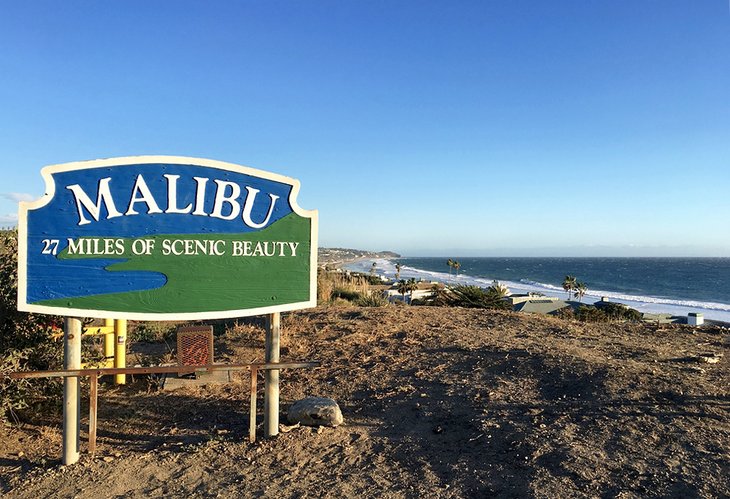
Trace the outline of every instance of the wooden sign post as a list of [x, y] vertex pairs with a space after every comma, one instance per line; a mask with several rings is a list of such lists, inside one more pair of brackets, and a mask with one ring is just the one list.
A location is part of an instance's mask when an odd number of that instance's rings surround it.
[[[238, 165], [205, 159], [164, 156], [138, 156], [54, 165], [42, 169], [47, 189], [41, 200], [20, 204], [18, 310], [76, 317], [114, 318], [120, 326], [127, 320], [196, 320], [267, 315], [266, 362], [279, 361], [280, 312], [316, 306], [317, 212], [300, 209], [296, 202], [300, 182], [291, 178]], [[76, 378], [65, 378], [64, 417], [64, 462], [74, 462], [78, 457], [78, 403], [78, 383]], [[268, 437], [278, 433], [278, 370], [266, 370], [265, 426]], [[79, 368], [81, 332], [78, 319], [67, 319], [65, 332], [66, 370]], [[115, 359], [124, 357], [126, 341], [121, 326], [114, 336]], [[123, 383], [123, 374], [116, 380]]]

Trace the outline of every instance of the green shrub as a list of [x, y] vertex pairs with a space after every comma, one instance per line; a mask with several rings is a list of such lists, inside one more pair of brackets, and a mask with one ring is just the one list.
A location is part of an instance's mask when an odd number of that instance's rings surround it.
[[570, 320], [575, 318], [575, 314], [572, 307], [568, 306], [566, 306], [554, 312], [554, 315], [559, 318], [566, 320]]
[[130, 328], [127, 340], [131, 342], [161, 343], [171, 339], [175, 334], [177, 325], [165, 322], [143, 322], [141, 323], [137, 323], [134, 328]]
[[629, 321], [635, 322], [639, 322], [643, 321], [643, 314], [637, 310], [628, 307], [624, 314], [624, 318]]
[[349, 289], [341, 288], [336, 288], [332, 291], [331, 298], [333, 300], [338, 298], [346, 300], [351, 302], [355, 302], [361, 299], [364, 295], [360, 292]]
[[574, 314], [575, 319], [585, 322], [601, 322], [624, 321], [632, 321], [636, 322], [642, 320], [642, 314], [636, 310], [621, 304], [613, 303], [604, 303], [599, 307], [588, 305], [581, 305]]
[[383, 307], [389, 305], [389, 302], [382, 293], [372, 292], [371, 293], [362, 295], [357, 301], [357, 305], [364, 307]]
[[447, 300], [448, 304], [452, 306], [458, 306], [472, 308], [505, 309], [509, 308], [509, 304], [503, 300], [499, 293], [491, 289], [486, 290], [477, 286], [467, 285], [459, 285], [449, 289]]
[[575, 317], [579, 320], [583, 322], [608, 322], [609, 318], [603, 310], [599, 309], [594, 306], [586, 305], [581, 305], [575, 313]]
[[441, 306], [450, 306], [450, 290], [442, 284], [438, 283], [432, 286], [431, 291], [431, 295], [425, 298], [424, 301], [426, 305]]
[[[63, 368], [63, 350], [62, 343], [52, 339], [50, 334], [62, 327], [62, 319], [56, 316], [32, 314], [17, 311], [17, 230], [0, 233], [0, 374], [23, 370], [46, 370]], [[6, 419], [16, 411], [29, 407], [48, 398], [60, 402], [62, 384], [59, 378], [45, 378], [29, 380], [12, 380], [0, 377], [0, 419]]]
[[621, 304], [609, 302], [604, 304], [600, 307], [609, 320], [619, 320], [638, 321], [642, 320], [642, 314], [636, 310]]

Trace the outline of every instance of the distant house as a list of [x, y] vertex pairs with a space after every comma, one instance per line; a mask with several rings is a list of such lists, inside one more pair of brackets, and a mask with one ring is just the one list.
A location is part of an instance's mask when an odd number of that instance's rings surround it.
[[504, 298], [505, 301], [514, 307], [519, 304], [533, 300], [544, 300], [557, 301], [560, 299], [557, 297], [545, 296], [538, 293], [530, 292], [526, 294], [512, 294]]
[[601, 299], [600, 300], [595, 302], [594, 305], [597, 308], [602, 308], [613, 305], [617, 305], [626, 308], [630, 308], [626, 304], [618, 302], [613, 302], [609, 301], [607, 297], [601, 297]]
[[692, 326], [711, 325], [727, 326], [728, 324], [722, 321], [704, 319], [703, 313], [690, 312], [687, 316], [679, 316], [666, 313], [646, 313], [642, 314], [643, 321], [658, 324], [687, 324]]
[[686, 318], [666, 313], [642, 313], [642, 319], [644, 322], [648, 322], [656, 324], [682, 324], [686, 323]]
[[425, 299], [431, 297], [433, 293], [431, 290], [425, 290], [421, 289], [413, 291], [412, 295], [411, 297], [411, 293], [406, 293], [404, 299], [403, 295], [396, 290], [390, 289], [384, 292], [385, 297], [391, 302], [396, 301], [404, 301], [405, 303], [409, 303], [413, 300]]
[[693, 312], [688, 314], [687, 323], [694, 326], [699, 326], [704, 324], [704, 317], [702, 313], [699, 313]]
[[402, 294], [397, 291], [398, 282], [393, 283], [390, 288], [384, 291], [384, 295], [390, 302], [397, 301], [403, 301], [410, 304], [411, 300], [421, 300], [429, 298], [433, 295], [433, 290], [432, 288], [434, 283], [421, 280], [417, 282], [418, 289], [414, 290], [411, 297], [411, 293], [406, 293], [405, 300]]
[[513, 308], [514, 311], [540, 314], [547, 315], [554, 315], [557, 311], [567, 307], [572, 307], [571, 303], [552, 297], [540, 297], [538, 298], [533, 298], [517, 303]]

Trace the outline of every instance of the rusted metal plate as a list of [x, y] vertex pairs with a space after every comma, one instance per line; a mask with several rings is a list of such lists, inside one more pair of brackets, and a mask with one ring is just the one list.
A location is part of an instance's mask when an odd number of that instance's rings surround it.
[[182, 366], [201, 366], [213, 364], [214, 357], [213, 330], [213, 326], [187, 326], [178, 328], [177, 333], [177, 352], [178, 364]]

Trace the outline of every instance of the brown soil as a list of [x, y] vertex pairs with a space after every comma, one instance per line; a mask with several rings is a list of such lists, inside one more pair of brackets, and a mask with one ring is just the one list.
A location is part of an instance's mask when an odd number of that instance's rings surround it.
[[[57, 416], [0, 430], [0, 490], [8, 497], [269, 497], [730, 497], [730, 400], [728, 354], [717, 363], [704, 363], [701, 353], [725, 353], [729, 346], [725, 331], [677, 327], [661, 330], [643, 325], [591, 325], [506, 312], [420, 307], [314, 309], [285, 316], [282, 360], [321, 360], [322, 368], [282, 373], [282, 406], [307, 395], [328, 396], [339, 401], [346, 423], [335, 429], [298, 428], [273, 439], [247, 443], [247, 374], [231, 384], [169, 392], [148, 391], [145, 379], [123, 387], [103, 386], [100, 399], [99, 451], [95, 459], [83, 453], [79, 465], [60, 466], [60, 420]], [[243, 362], [263, 359], [263, 331], [257, 324], [247, 322], [216, 338], [220, 360]]]

